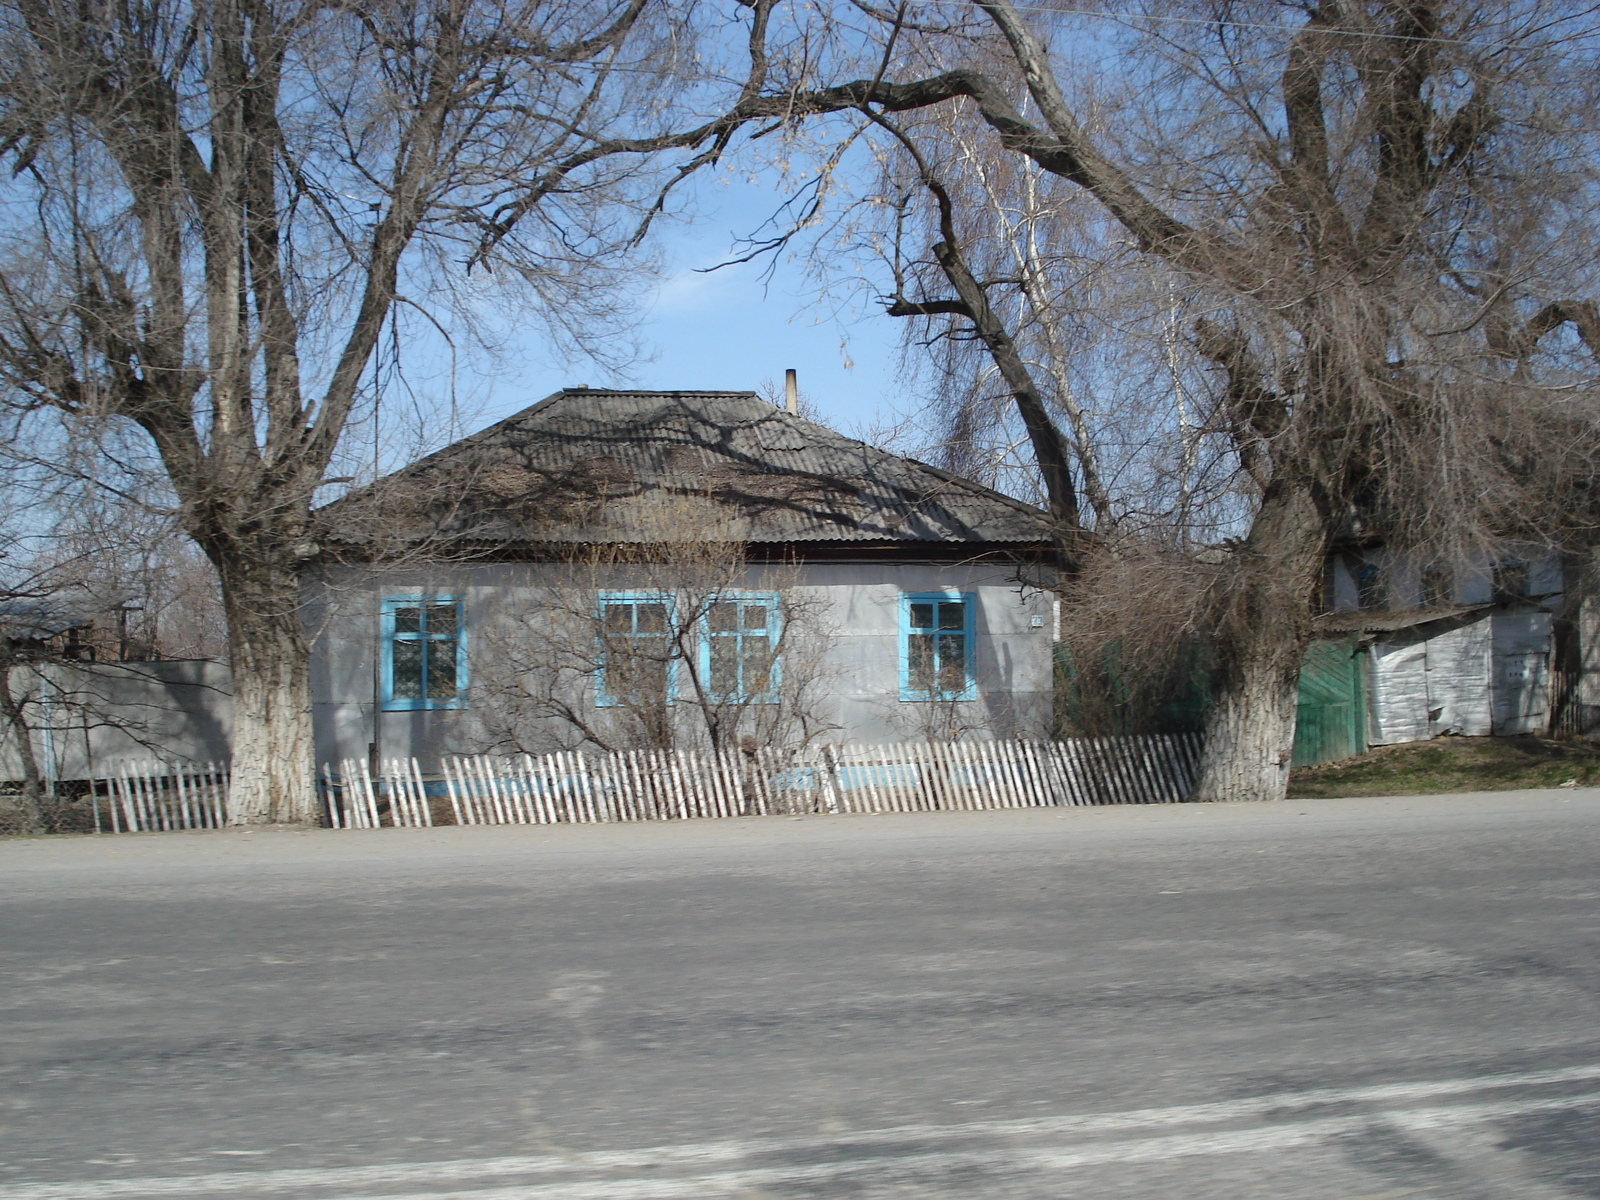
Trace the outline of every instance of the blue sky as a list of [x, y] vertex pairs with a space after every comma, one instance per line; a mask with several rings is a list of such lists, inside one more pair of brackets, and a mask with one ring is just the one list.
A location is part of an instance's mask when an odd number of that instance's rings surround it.
[[[765, 261], [699, 272], [738, 253], [737, 238], [754, 230], [783, 197], [766, 186], [707, 179], [692, 200], [705, 215], [696, 223], [670, 226], [663, 231], [664, 272], [646, 318], [637, 331], [650, 358], [631, 369], [626, 385], [664, 389], [760, 390], [767, 382], [781, 389], [785, 368], [797, 369], [800, 387], [827, 423], [846, 432], [908, 406], [910, 399], [899, 382], [898, 321], [871, 311], [836, 318], [832, 309], [816, 303], [815, 286], [803, 277], [800, 265], [780, 259], [769, 281], [764, 281]], [[569, 383], [605, 386], [612, 382], [600, 368], [579, 362], [566, 367], [545, 362], [536, 347], [529, 347], [528, 364], [515, 386], [497, 385], [489, 411], [494, 420]]]

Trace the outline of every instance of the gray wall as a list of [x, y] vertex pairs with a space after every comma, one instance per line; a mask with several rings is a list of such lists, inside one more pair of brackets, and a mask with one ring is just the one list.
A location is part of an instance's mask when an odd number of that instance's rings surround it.
[[[815, 687], [824, 697], [818, 707], [826, 725], [837, 726], [814, 739], [835, 744], [923, 740], [931, 723], [947, 729], [953, 719], [965, 736], [1044, 735], [1051, 712], [1053, 617], [1051, 598], [1011, 582], [1009, 569], [1001, 565], [873, 564], [806, 564], [797, 566], [748, 569], [740, 586], [754, 591], [783, 590], [811, 611], [805, 642], [785, 651], [815, 653], [821, 667]], [[385, 595], [450, 594], [465, 600], [470, 680], [483, 678], [490, 644], [516, 621], [538, 613], [555, 568], [512, 563], [373, 571], [342, 570], [308, 586], [307, 614], [314, 641], [312, 680], [318, 763], [365, 756], [375, 740], [382, 758], [418, 756], [430, 772], [442, 753], [483, 751], [486, 732], [473, 710], [485, 697], [470, 698], [466, 709], [379, 713], [376, 706], [379, 603]], [[902, 592], [970, 591], [976, 595], [976, 671], [978, 699], [955, 707], [899, 700], [899, 605]], [[552, 728], [550, 740], [571, 742], [571, 735]], [[621, 577], [607, 587], [624, 587]]]
[[[223, 762], [229, 758], [231, 727], [231, 673], [226, 663], [206, 660], [119, 663], [51, 663], [13, 668], [12, 692], [24, 702], [42, 772], [61, 779], [101, 778], [123, 765], [155, 759], [167, 762]], [[0, 732], [0, 771], [6, 779], [21, 776], [17, 748], [8, 729]]]
[[[1422, 574], [1414, 561], [1382, 548], [1335, 556], [1329, 561], [1330, 611], [1351, 612], [1359, 608], [1356, 572], [1361, 562], [1370, 562], [1382, 571], [1389, 599], [1384, 609], [1399, 611], [1420, 605], [1422, 598]], [[1529, 596], [1540, 598], [1545, 608], [1556, 608], [1563, 585], [1561, 556], [1541, 547], [1510, 542], [1503, 546], [1500, 557], [1503, 561], [1518, 561], [1527, 565]], [[1451, 603], [1464, 606], [1492, 603], [1494, 596], [1492, 564], [1486, 563], [1453, 572]]]

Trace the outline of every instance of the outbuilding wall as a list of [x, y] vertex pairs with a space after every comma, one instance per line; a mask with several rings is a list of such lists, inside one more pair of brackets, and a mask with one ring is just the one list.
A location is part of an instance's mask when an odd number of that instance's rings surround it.
[[[1555, 615], [1563, 609], [1565, 584], [1561, 557], [1544, 548], [1506, 543], [1497, 560], [1521, 566], [1523, 591], [1515, 596], [1496, 593], [1494, 564], [1487, 562], [1451, 573], [1448, 595], [1425, 597], [1422, 572], [1413, 561], [1380, 548], [1336, 556], [1330, 564], [1328, 600], [1332, 612], [1351, 614], [1362, 607], [1358, 577], [1363, 566], [1381, 572], [1384, 603], [1375, 613], [1367, 634], [1369, 742], [1374, 745], [1406, 743], [1448, 734], [1504, 736], [1544, 732], [1550, 727]], [[1438, 606], [1433, 612], [1420, 607], [1426, 598]]]
[[[13, 668], [11, 680], [12, 693], [23, 703], [39, 768], [48, 777], [62, 779], [101, 778], [129, 765], [154, 761], [188, 763], [226, 762], [229, 758], [232, 718], [231, 672], [227, 663], [210, 660], [173, 660], [169, 661], [88, 663], [50, 662]], [[0, 731], [0, 778], [19, 779], [22, 767], [10, 729]]]

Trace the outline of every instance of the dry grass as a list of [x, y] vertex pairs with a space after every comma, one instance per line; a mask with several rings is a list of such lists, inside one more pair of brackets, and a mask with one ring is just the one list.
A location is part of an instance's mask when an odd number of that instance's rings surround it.
[[1355, 758], [1293, 771], [1288, 792], [1291, 798], [1402, 795], [1557, 787], [1570, 782], [1582, 786], [1600, 784], [1600, 745], [1579, 741], [1560, 741], [1532, 736], [1501, 738], [1444, 737], [1428, 742], [1378, 748]]

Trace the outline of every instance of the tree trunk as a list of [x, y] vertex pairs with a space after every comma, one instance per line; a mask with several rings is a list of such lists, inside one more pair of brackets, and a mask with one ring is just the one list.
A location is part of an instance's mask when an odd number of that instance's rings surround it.
[[1272, 485], [1267, 491], [1248, 538], [1236, 551], [1238, 558], [1217, 629], [1217, 665], [1213, 680], [1213, 699], [1193, 801], [1275, 801], [1285, 799], [1295, 731], [1299, 671], [1311, 633], [1310, 621], [1325, 554], [1326, 526], [1308, 487]]
[[9, 726], [17, 746], [22, 776], [21, 807], [24, 833], [40, 833], [44, 827], [44, 790], [43, 779], [32, 744], [32, 732], [22, 707], [11, 687], [11, 672], [17, 661], [9, 651], [0, 651], [0, 714]]
[[232, 770], [228, 808], [230, 825], [320, 824], [320, 812], [315, 792], [307, 642], [301, 625], [299, 577], [291, 561], [268, 562], [250, 557], [212, 555], [220, 574], [228, 620], [233, 685]]

